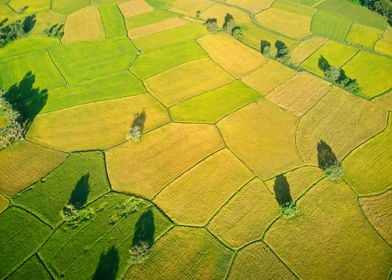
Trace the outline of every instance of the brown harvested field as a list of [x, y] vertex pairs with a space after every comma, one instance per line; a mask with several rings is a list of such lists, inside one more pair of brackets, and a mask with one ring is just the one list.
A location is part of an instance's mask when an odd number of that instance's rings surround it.
[[259, 239], [270, 223], [280, 214], [278, 205], [273, 194], [268, 189], [261, 180], [255, 179], [249, 183], [230, 200], [209, 223], [208, 227], [214, 234], [234, 248], [238, 248], [251, 242]]
[[199, 44], [204, 48], [211, 58], [229, 72], [238, 77], [243, 77], [253, 71], [265, 62], [266, 58], [256, 51], [247, 47], [232, 37], [224, 33], [220, 33], [216, 34], [210, 35], [198, 39]]
[[[291, 195], [294, 200], [298, 199], [300, 195], [301, 195], [311, 186], [323, 177], [324, 173], [317, 167], [306, 166], [294, 170], [284, 174], [288, 182]], [[274, 193], [274, 188], [275, 178], [265, 181], [265, 183], [271, 192]]]
[[243, 78], [242, 81], [249, 86], [258, 91], [264, 95], [268, 94], [270, 91], [287, 80], [294, 76], [297, 72], [291, 68], [287, 67], [276, 61], [271, 59], [265, 63], [258, 69]]
[[275, 254], [264, 242], [260, 241], [248, 246], [240, 250], [237, 255], [234, 262], [228, 278], [230, 280], [244, 280], [242, 279], [253, 280], [267, 279], [274, 280], [291, 280], [298, 279], [279, 258]]
[[309, 39], [308, 39], [300, 43], [292, 50], [291, 55], [291, 62], [296, 65], [300, 64], [304, 61], [314, 52], [318, 49], [324, 44], [328, 41], [328, 39], [321, 37], [314, 37]]
[[360, 197], [359, 201], [362, 208], [366, 216], [369, 221], [375, 228], [382, 237], [391, 245], [392, 245], [392, 191], [391, 189], [386, 192], [382, 194], [376, 196], [366, 197]]
[[297, 153], [295, 142], [295, 132], [297, 121], [296, 117], [268, 101], [261, 101], [245, 107], [228, 116], [217, 124], [220, 129], [229, 148], [238, 156], [259, 176], [263, 179], [269, 178], [276, 175], [302, 165], [303, 164]]
[[330, 83], [306, 72], [301, 72], [295, 76], [276, 88], [267, 95], [267, 99], [298, 116], [302, 116], [304, 114], [316, 104], [331, 88]]
[[268, 231], [264, 240], [281, 259], [289, 267], [297, 274], [300, 279], [367, 279], [372, 280], [387, 279], [391, 266], [392, 258], [390, 248], [371, 227], [363, 215], [358, 204], [357, 197], [350, 187], [343, 182], [335, 183], [325, 179], [320, 182], [305, 195], [298, 203], [300, 213], [298, 217], [288, 220], [280, 218]]
[[28, 138], [40, 143], [66, 151], [84, 150], [106, 148], [124, 142], [130, 126], [135, 114], [144, 110], [147, 116], [144, 131], [148, 131], [152, 129], [168, 122], [169, 118], [165, 109], [153, 98], [146, 94], [141, 95], [91, 103], [51, 112], [38, 115], [30, 129], [28, 134]]
[[113, 187], [116, 191], [139, 195], [144, 197], [150, 199], [163, 187], [182, 173], [210, 154], [224, 147], [223, 142], [216, 128], [212, 125], [188, 124], [169, 124], [151, 132], [145, 135], [139, 143], [129, 142], [106, 152], [108, 173]]
[[198, 59], [181, 65], [159, 74], [150, 78], [145, 81], [147, 88], [162, 102], [166, 105], [170, 106], [189, 98], [232, 82], [235, 79], [209, 58]]
[[154, 10], [145, 0], [129, 0], [129, 1], [122, 3], [118, 5], [124, 17], [129, 17], [144, 13], [150, 12]]
[[132, 40], [132, 38], [136, 38], [148, 35], [175, 28], [177, 27], [188, 23], [188, 21], [175, 17], [173, 18], [165, 19], [165, 20], [155, 23], [131, 29], [128, 31], [128, 35]]
[[275, 0], [227, 0], [227, 4], [238, 6], [244, 8], [248, 10], [254, 14], [259, 12], [270, 7], [274, 1]]
[[7, 208], [9, 204], [9, 202], [7, 198], [0, 194], [0, 213], [2, 213], [6, 208], [7, 210]]
[[325, 96], [306, 114], [302, 117], [298, 126], [297, 135], [297, 145], [302, 158], [306, 163], [313, 164], [317, 164], [317, 143], [321, 140], [325, 141], [332, 149], [339, 160], [341, 159], [359, 145], [385, 128], [386, 125], [387, 113], [382, 107], [378, 106], [371, 102], [357, 97], [339, 88], [333, 87], [329, 93]]
[[64, 35], [61, 41], [65, 43], [70, 43], [84, 41], [104, 40], [105, 34], [99, 11], [96, 6], [90, 6], [79, 10], [69, 15], [66, 22], [64, 29]]
[[248, 14], [244, 11], [240, 9], [234, 7], [230, 7], [219, 3], [214, 3], [212, 6], [202, 12], [201, 17], [206, 20], [206, 19], [211, 18], [217, 18], [218, 22], [218, 25], [222, 26], [224, 22], [224, 18], [226, 15], [228, 13], [232, 15], [237, 23], [243, 23], [248, 22], [251, 20]]
[[170, 184], [154, 199], [155, 203], [174, 221], [179, 224], [196, 225], [202, 226], [206, 224], [215, 212], [243, 185], [254, 176], [229, 150], [225, 149], [206, 159]]
[[42, 147], [38, 145], [25, 141], [16, 143], [4, 150], [0, 151], [0, 192], [8, 196], [12, 196], [35, 182], [45, 176], [64, 161], [67, 155], [67, 154]]

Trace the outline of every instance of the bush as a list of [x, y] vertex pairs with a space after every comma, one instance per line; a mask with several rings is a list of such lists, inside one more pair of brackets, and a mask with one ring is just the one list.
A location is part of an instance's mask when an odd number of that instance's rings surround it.
[[115, 208], [117, 211], [111, 218], [109, 222], [110, 224], [114, 224], [118, 221], [125, 218], [139, 210], [140, 208], [145, 206], [145, 201], [139, 198], [133, 197], [128, 200], [122, 203]]
[[131, 247], [129, 251], [130, 256], [128, 262], [131, 265], [139, 264], [145, 261], [149, 256], [152, 250], [152, 249], [148, 243], [143, 241], [141, 241], [141, 242]]
[[79, 226], [83, 222], [91, 220], [94, 216], [96, 211], [92, 208], [77, 209], [74, 205], [69, 204], [64, 207], [63, 210], [62, 214], [63, 218], [68, 226], [75, 228]]
[[288, 202], [280, 206], [280, 210], [282, 214], [285, 219], [290, 219], [294, 217], [299, 214], [299, 209], [297, 206], [295, 201], [290, 201], [292, 202]]

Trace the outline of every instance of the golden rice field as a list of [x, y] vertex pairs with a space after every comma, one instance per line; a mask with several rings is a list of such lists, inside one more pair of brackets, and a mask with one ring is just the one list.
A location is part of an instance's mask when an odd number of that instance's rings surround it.
[[135, 280], [150, 279], [191, 280], [295, 279], [302, 280], [392, 280], [392, 30], [387, 18], [352, 0], [0, 0], [0, 279], [33, 280]]

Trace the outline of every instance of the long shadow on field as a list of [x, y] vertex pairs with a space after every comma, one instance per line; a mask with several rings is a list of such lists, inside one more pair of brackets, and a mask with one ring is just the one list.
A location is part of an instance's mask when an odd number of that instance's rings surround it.
[[81, 208], [87, 201], [88, 195], [90, 191], [89, 180], [90, 175], [91, 174], [87, 173], [80, 178], [72, 192], [68, 204], [72, 204], [76, 208]]
[[318, 60], [318, 67], [324, 72], [326, 72], [331, 66], [329, 62], [321, 55], [319, 59]]
[[153, 213], [151, 209], [149, 209], [141, 215], [135, 226], [134, 236], [133, 239], [132, 243], [132, 247], [141, 245], [143, 242], [148, 244], [148, 247], [152, 247], [154, 241], [155, 227], [154, 221], [154, 217]]
[[48, 93], [46, 89], [42, 90], [39, 88], [34, 88], [33, 86], [35, 82], [35, 76], [32, 72], [28, 72], [21, 81], [17, 84], [12, 85], [4, 95], [4, 98], [11, 104], [12, 108], [20, 114], [19, 121], [25, 128], [25, 134], [33, 121], [35, 117], [42, 109], [46, 103], [48, 97]]
[[285, 205], [292, 202], [292, 199], [290, 191], [290, 187], [286, 177], [283, 175], [278, 175], [275, 180], [274, 185], [274, 190], [276, 199], [280, 206]]
[[94, 280], [115, 280], [118, 273], [119, 267], [119, 255], [118, 251], [115, 247], [114, 245], [105, 253], [105, 252], [101, 253], [100, 259], [94, 274], [92, 278]]
[[325, 141], [321, 140], [320, 141], [317, 145], [318, 157], [318, 164], [319, 168], [325, 171], [327, 169], [332, 166], [336, 165], [338, 162], [336, 156], [332, 150], [332, 149]]

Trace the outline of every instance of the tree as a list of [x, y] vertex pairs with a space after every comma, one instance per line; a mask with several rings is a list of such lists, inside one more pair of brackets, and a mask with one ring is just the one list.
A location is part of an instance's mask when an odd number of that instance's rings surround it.
[[322, 140], [321, 139], [317, 145], [318, 167], [332, 180], [334, 181], [339, 180], [342, 176], [343, 175], [342, 171], [341, 164], [338, 160], [332, 149], [325, 141]]
[[271, 44], [270, 42], [265, 40], [261, 40], [260, 43], [260, 52], [264, 55], [269, 56], [271, 52]]
[[276, 58], [276, 59], [282, 63], [286, 63], [285, 64], [289, 62], [290, 58], [289, 50], [285, 43], [279, 40], [278, 39], [275, 43], [275, 48], [277, 49]]
[[243, 38], [243, 35], [242, 30], [240, 26], [235, 26], [232, 30], [232, 35], [234, 38], [239, 40]]
[[196, 18], [200, 18], [201, 14], [201, 12], [199, 9], [196, 13]]
[[339, 80], [341, 76], [341, 69], [333, 66], [331, 66], [326, 69], [324, 73], [326, 78], [333, 83], [337, 83]]
[[282, 215], [287, 219], [289, 219], [293, 217], [298, 214], [299, 211], [294, 200], [292, 199], [290, 191], [290, 187], [286, 177], [283, 175], [278, 175], [275, 180], [274, 185], [274, 187], [275, 197], [280, 207]]
[[217, 19], [215, 18], [208, 18], [205, 22], [204, 24], [209, 32], [216, 32], [218, 28], [217, 21]]
[[136, 114], [131, 126], [130, 127], [127, 137], [127, 141], [128, 140], [132, 139], [134, 142], [139, 142], [141, 138], [143, 130], [144, 130], [144, 125], [146, 118], [146, 114], [144, 110], [143, 111]]
[[236, 27], [236, 24], [234, 19], [232, 15], [228, 13], [227, 13], [224, 19], [223, 30], [227, 32], [228, 34], [232, 35], [233, 28]]

